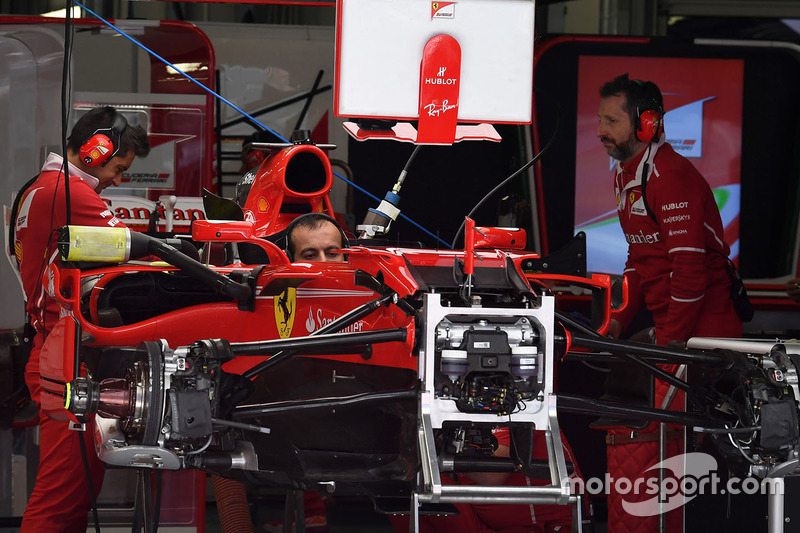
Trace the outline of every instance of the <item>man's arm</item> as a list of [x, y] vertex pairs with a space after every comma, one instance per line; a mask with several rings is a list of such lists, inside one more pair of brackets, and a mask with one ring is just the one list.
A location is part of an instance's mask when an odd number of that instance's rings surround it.
[[89, 185], [82, 182], [76, 182], [71, 191], [71, 224], [75, 225], [98, 226], [105, 226], [119, 228], [124, 228], [125, 224], [119, 219], [118, 219], [105, 202]]
[[658, 202], [653, 206], [668, 253], [671, 269], [668, 312], [658, 343], [665, 344], [673, 340], [684, 341], [688, 339], [699, 317], [709, 278], [706, 261], [707, 254], [714, 252], [706, 249], [707, 233], [714, 230], [705, 222], [706, 203], [714, 200], [703, 177], [687, 162], [688, 169], [666, 176], [657, 192]]
[[621, 311], [612, 311], [611, 316], [611, 323], [609, 327], [609, 336], [619, 338], [642, 307], [645, 304], [640, 282], [640, 277], [634, 267], [630, 265], [630, 259], [629, 257], [624, 271], [624, 275], [627, 280], [628, 286], [628, 298], [626, 306]]

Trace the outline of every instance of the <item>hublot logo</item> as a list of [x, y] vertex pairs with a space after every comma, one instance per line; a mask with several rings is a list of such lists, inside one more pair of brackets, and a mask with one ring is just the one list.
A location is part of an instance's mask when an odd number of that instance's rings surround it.
[[688, 206], [688, 202], [679, 202], [677, 203], [673, 203], [665, 204], [661, 206], [662, 211], [667, 211], [687, 208]]

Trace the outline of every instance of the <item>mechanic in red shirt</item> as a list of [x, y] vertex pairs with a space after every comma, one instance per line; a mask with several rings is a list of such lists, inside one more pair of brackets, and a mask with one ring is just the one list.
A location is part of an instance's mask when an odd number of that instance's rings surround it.
[[[630, 79], [626, 73], [604, 84], [600, 91], [599, 120], [596, 133], [610, 156], [617, 160], [614, 182], [620, 224], [628, 244], [628, 256], [624, 272], [630, 288], [628, 306], [612, 320], [611, 336], [619, 336], [643, 304], [653, 314], [655, 343], [661, 345], [698, 336], [740, 337], [742, 325], [730, 297], [731, 287], [727, 259], [730, 249], [723, 239], [723, 226], [712, 191], [705, 179], [688, 160], [674, 151], [664, 135], [662, 94], [656, 83]], [[626, 427], [609, 429], [607, 440], [608, 474], [633, 480], [658, 461], [657, 424], [652, 422], [638, 433]], [[648, 501], [653, 495], [621, 495], [611, 490], [608, 498], [609, 512], [608, 531], [658, 531], [658, 516], [635, 517], [623, 509], [622, 502]], [[670, 386], [656, 379], [654, 407], [661, 408]], [[680, 453], [680, 430], [668, 432], [670, 455]], [[680, 531], [680, 508], [667, 515], [668, 531]], [[668, 408], [683, 409], [683, 395], [679, 391]], [[664, 369], [675, 374], [677, 365], [663, 365]]]
[[[58, 229], [67, 223], [64, 159], [59, 155], [50, 152], [37, 179], [24, 192], [19, 201], [15, 229], [14, 249], [26, 297], [26, 310], [36, 331], [33, 347], [26, 367], [25, 378], [33, 400], [40, 406], [39, 355], [44, 339], [59, 319], [59, 307], [46, 293], [46, 269], [49, 264], [58, 261], [57, 241]], [[118, 186], [135, 157], [144, 157], [149, 153], [150, 147], [146, 132], [141, 126], [131, 126], [113, 107], [99, 107], [91, 110], [77, 121], [68, 139], [67, 147], [70, 205], [70, 223], [74, 225], [124, 227], [123, 223], [115, 217], [98, 193], [110, 185]], [[21, 532], [86, 532], [91, 496], [78, 439], [84, 438], [94, 492], [99, 493], [104, 473], [103, 465], [94, 452], [91, 427], [82, 432], [69, 430], [67, 422], [57, 421], [48, 418], [40, 412], [40, 459], [36, 482], [23, 516]]]
[[620, 222], [628, 244], [628, 256], [625, 272], [629, 285], [629, 306], [615, 318], [620, 325], [626, 325], [644, 303], [653, 314], [657, 344], [664, 345], [673, 340], [684, 341], [693, 336], [741, 336], [741, 325], [730, 299], [730, 281], [727, 269], [728, 246], [723, 240], [723, 229], [717, 205], [707, 182], [688, 160], [674, 151], [663, 133], [663, 105], [660, 91], [654, 83], [630, 79], [623, 74], [602, 87], [597, 134], [610, 156], [618, 160], [615, 171], [615, 191]]

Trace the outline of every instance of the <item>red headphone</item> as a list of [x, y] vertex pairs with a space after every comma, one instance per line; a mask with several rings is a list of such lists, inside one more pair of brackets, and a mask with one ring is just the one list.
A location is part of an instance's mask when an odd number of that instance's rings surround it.
[[[123, 115], [117, 113], [111, 127], [98, 129], [85, 141], [81, 145], [79, 151], [80, 157], [84, 164], [90, 167], [104, 166], [118, 153], [121, 142], [121, 137], [128, 125], [127, 121]], [[116, 134], [116, 145], [111, 139], [111, 134]], [[107, 131], [109, 135], [102, 133]]]
[[266, 158], [266, 152], [262, 150], [254, 149], [249, 149], [246, 153], [244, 158], [246, 166], [248, 170], [258, 168], [261, 164]]
[[652, 105], [641, 110], [637, 106], [636, 131], [636, 136], [639, 141], [644, 142], [658, 142], [664, 130], [663, 123], [663, 109], [656, 97], [657, 87], [651, 82], [643, 82], [640, 80], [631, 80], [641, 89], [643, 94], [652, 102]]
[[663, 115], [655, 109], [646, 109], [637, 115], [636, 136], [639, 141], [646, 142], [658, 142], [663, 132]]

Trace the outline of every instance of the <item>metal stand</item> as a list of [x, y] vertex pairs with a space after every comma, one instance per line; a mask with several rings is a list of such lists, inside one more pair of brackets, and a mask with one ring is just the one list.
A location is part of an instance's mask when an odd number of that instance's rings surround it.
[[[659, 463], [663, 461], [667, 458], [667, 423], [661, 422], [658, 429], [658, 441], [659, 445], [658, 450], [658, 459]], [[666, 533], [666, 520], [664, 508], [665, 499], [663, 494], [659, 493], [659, 505], [658, 524], [660, 533]], [[660, 407], [661, 410], [668, 410], [678, 389], [674, 385], [670, 385]], [[687, 368], [686, 364], [681, 364], [676, 373], [676, 377], [681, 380], [685, 379]], [[664, 486], [664, 470], [660, 469], [658, 474], [659, 482], [659, 492]]]
[[132, 532], [137, 532], [141, 530], [145, 533], [151, 533], [154, 529], [151, 480], [153, 472], [151, 469], [140, 468], [136, 470], [137, 476], [137, 481], [134, 512], [134, 523], [132, 528]]
[[282, 533], [290, 533], [293, 531], [296, 533], [305, 533], [305, 516], [303, 494], [303, 490], [287, 490], [284, 514]]
[[[767, 486], [768, 492], [768, 500], [767, 504], [768, 512], [768, 524], [767, 533], [784, 533], [788, 520], [785, 504], [786, 488], [784, 481], [786, 477], [797, 473], [800, 466], [800, 459], [791, 459], [774, 467], [764, 479], [761, 483], [769, 483]], [[781, 480], [781, 483], [770, 483], [769, 480]], [[772, 490], [779, 486], [781, 490]]]
[[[514, 503], [576, 505], [581, 501], [571, 490], [557, 417], [557, 399], [553, 392], [553, 344], [554, 300], [549, 297], [543, 298], [540, 308], [531, 309], [457, 308], [441, 307], [439, 294], [426, 294], [423, 312], [426, 326], [419, 358], [419, 373], [424, 385], [420, 399], [418, 436], [421, 459], [421, 484], [412, 499], [410, 531], [417, 531], [418, 515], [417, 503], [456, 503], [507, 504]], [[509, 317], [527, 320], [533, 325], [544, 345], [544, 353], [540, 353], [539, 365], [544, 365], [544, 373], [540, 375], [543, 391], [536, 399], [526, 400], [526, 410], [506, 416], [503, 421], [532, 423], [536, 429], [543, 430], [546, 441], [551, 484], [543, 486], [442, 485], [440, 475], [440, 459], [436, 449], [434, 430], [441, 429], [444, 422], [462, 421], [466, 424], [483, 422], [498, 425], [498, 415], [493, 413], [466, 413], [459, 411], [452, 399], [437, 396], [434, 381], [437, 325], [448, 316], [456, 316], [463, 319], [471, 316], [490, 321], [494, 315], [508, 324]]]
[[768, 527], [767, 531], [770, 533], [784, 533], [784, 493], [776, 494], [769, 492], [768, 497]]

